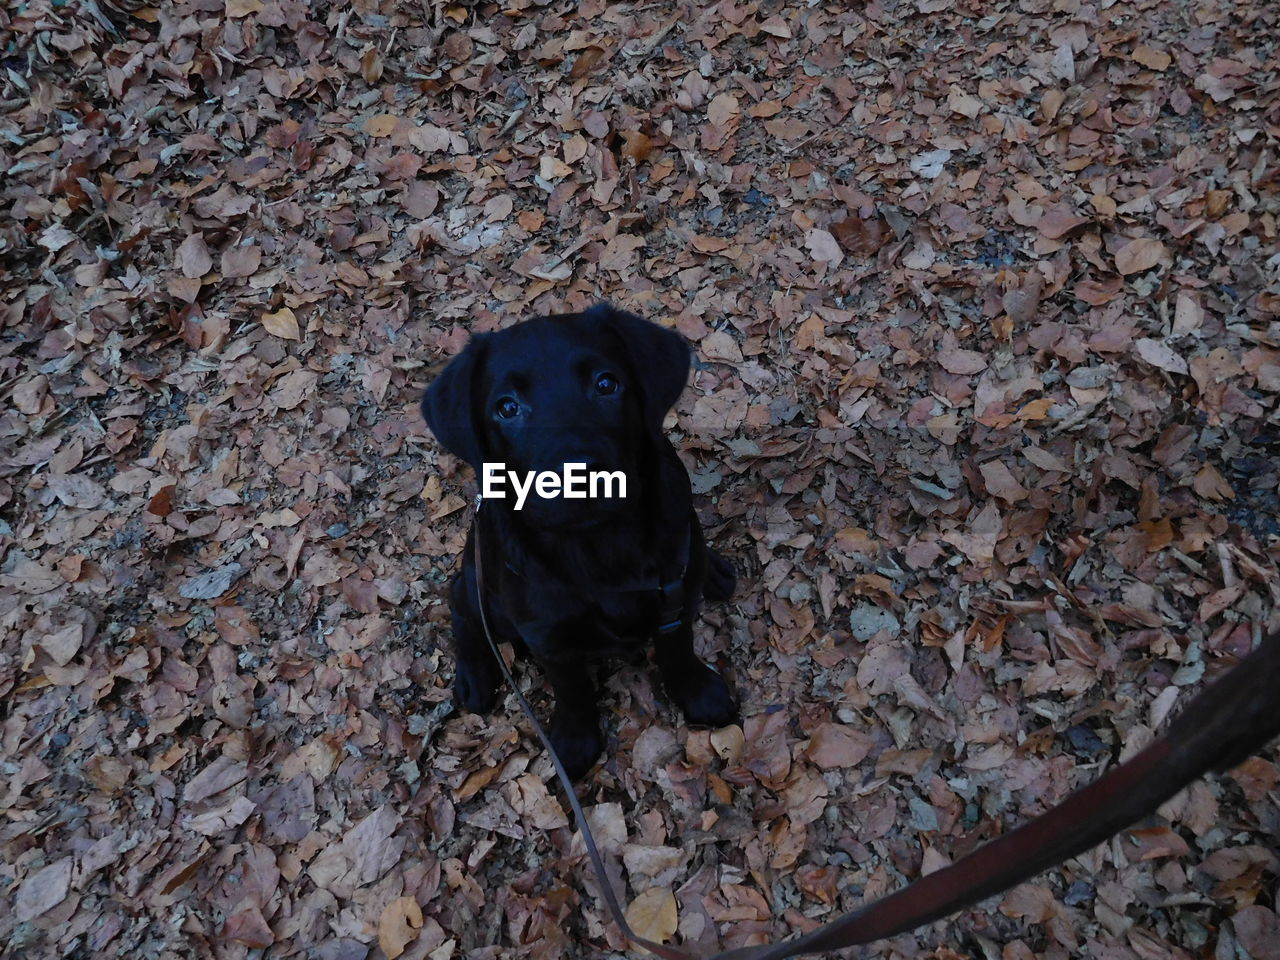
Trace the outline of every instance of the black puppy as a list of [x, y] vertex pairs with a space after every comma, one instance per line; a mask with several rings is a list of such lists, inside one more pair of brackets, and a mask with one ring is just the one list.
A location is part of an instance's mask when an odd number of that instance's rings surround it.
[[[603, 303], [580, 314], [539, 317], [495, 333], [477, 335], [428, 388], [421, 404], [424, 418], [443, 446], [478, 472], [523, 478], [544, 472], [570, 477], [573, 469], [613, 474], [612, 497], [574, 499], [552, 494], [552, 484], [530, 487], [526, 478], [503, 485], [504, 498], [486, 497], [470, 532], [462, 568], [451, 584], [456, 699], [469, 710], [486, 713], [496, 701], [499, 672], [482, 632], [479, 609], [482, 600], [494, 636], [533, 653], [552, 683], [557, 704], [549, 735], [566, 768], [576, 780], [592, 766], [604, 748], [589, 661], [627, 653], [651, 637], [666, 690], [692, 724], [720, 726], [735, 722], [738, 714], [724, 679], [694, 655], [691, 632], [701, 598], [727, 599], [735, 584], [730, 564], [706, 546], [693, 506], [689, 475], [662, 431], [662, 420], [685, 386], [692, 352], [680, 335]], [[479, 597], [472, 549], [478, 536], [487, 596]], [[625, 497], [618, 496], [617, 472], [625, 476]], [[526, 491], [522, 504], [515, 485]]]

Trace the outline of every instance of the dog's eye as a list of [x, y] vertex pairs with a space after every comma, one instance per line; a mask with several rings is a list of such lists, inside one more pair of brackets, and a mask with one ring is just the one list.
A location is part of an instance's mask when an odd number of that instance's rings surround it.
[[495, 410], [499, 417], [505, 419], [510, 419], [514, 417], [519, 413], [520, 407], [518, 402], [514, 399], [510, 397], [503, 397], [497, 402]]
[[595, 382], [595, 387], [598, 393], [604, 395], [610, 395], [616, 393], [620, 385], [618, 380], [612, 373], [602, 373], [597, 378]]

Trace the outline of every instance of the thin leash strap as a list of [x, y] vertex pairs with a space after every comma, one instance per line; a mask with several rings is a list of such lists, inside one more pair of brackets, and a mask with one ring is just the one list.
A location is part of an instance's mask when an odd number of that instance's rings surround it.
[[1157, 810], [1159, 806], [1210, 770], [1224, 772], [1259, 750], [1280, 734], [1280, 706], [1276, 703], [1280, 682], [1280, 635], [1270, 635], [1259, 648], [1200, 693], [1176, 717], [1163, 736], [1127, 762], [1119, 765], [1057, 806], [945, 868], [921, 878], [898, 891], [787, 943], [726, 951], [710, 960], [781, 960], [802, 954], [842, 949], [890, 937], [957, 912], [1034, 877], [1042, 871], [1090, 849]]
[[[842, 916], [792, 941], [726, 950], [705, 960], [783, 960], [805, 954], [843, 949], [894, 936], [962, 910], [1029, 879], [1048, 868], [1087, 851], [1147, 815], [1206, 772], [1228, 770], [1280, 735], [1280, 707], [1276, 702], [1280, 681], [1280, 634], [1272, 634], [1260, 647], [1194, 698], [1154, 743], [1040, 816], [983, 846], [950, 866], [923, 877], [892, 894]], [[641, 938], [631, 929], [613, 889], [573, 785], [545, 731], [515, 681], [494, 640], [487, 621], [479, 523], [471, 531], [481, 623], [488, 644], [520, 706], [550, 756], [576, 820], [603, 897], [615, 922], [630, 940], [666, 960], [699, 960], [698, 955]]]
[[[692, 954], [651, 941], [636, 934], [630, 927], [607, 875], [602, 859], [571, 780], [545, 730], [518, 686], [495, 641], [487, 620], [480, 530], [477, 518], [472, 527], [472, 551], [475, 570], [481, 626], [490, 650], [523, 711], [551, 759], [573, 813], [598, 882], [602, 896], [614, 920], [625, 935], [632, 941], [666, 960], [698, 960]], [[477, 498], [476, 513], [480, 508], [480, 502]]]

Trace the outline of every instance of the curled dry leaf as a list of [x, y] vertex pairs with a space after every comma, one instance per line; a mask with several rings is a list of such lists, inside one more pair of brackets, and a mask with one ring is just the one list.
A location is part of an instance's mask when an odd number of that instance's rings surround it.
[[228, 917], [222, 931], [222, 938], [240, 942], [251, 948], [264, 949], [271, 946], [275, 941], [275, 937], [258, 906], [251, 904]]
[[726, 764], [735, 764], [739, 762], [745, 745], [744, 733], [741, 727], [735, 724], [714, 730], [710, 735], [711, 744], [715, 751]]

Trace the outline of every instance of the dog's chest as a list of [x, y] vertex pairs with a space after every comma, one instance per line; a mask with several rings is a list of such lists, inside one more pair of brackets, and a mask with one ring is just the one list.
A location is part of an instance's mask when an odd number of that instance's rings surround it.
[[591, 598], [593, 611], [606, 629], [622, 638], [621, 642], [641, 642], [657, 625], [659, 595], [656, 589], [642, 588], [612, 591], [600, 590]]
[[566, 631], [565, 638], [579, 654], [586, 658], [628, 658], [641, 648], [656, 628], [658, 620], [658, 595], [656, 590], [642, 589], [612, 590], [600, 589], [577, 599], [581, 606], [578, 622], [588, 624], [590, 629]]

